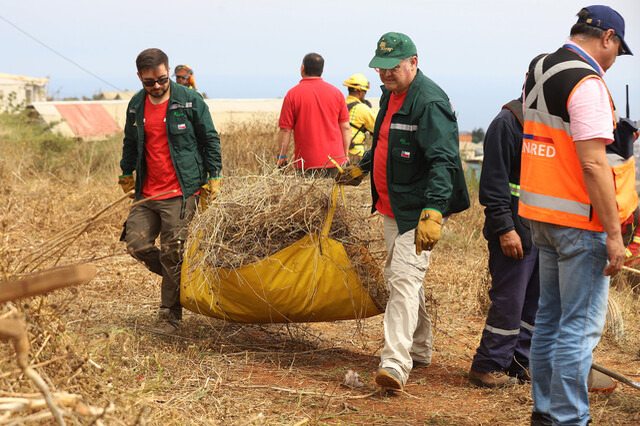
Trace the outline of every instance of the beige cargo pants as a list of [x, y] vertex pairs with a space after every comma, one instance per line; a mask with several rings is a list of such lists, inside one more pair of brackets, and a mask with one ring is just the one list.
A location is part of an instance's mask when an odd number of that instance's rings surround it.
[[421, 255], [416, 254], [414, 239], [414, 231], [408, 231], [400, 236], [395, 219], [384, 215], [384, 231], [387, 255], [385, 274], [389, 296], [384, 317], [385, 344], [381, 354], [380, 368], [392, 368], [399, 372], [404, 386], [412, 368], [414, 360], [426, 363], [431, 363], [432, 347], [432, 340], [431, 321], [425, 306], [425, 296], [423, 283], [429, 263], [430, 251], [423, 251]]

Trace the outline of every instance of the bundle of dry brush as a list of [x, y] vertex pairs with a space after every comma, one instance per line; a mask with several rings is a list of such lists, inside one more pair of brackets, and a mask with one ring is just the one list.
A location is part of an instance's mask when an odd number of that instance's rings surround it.
[[[330, 197], [334, 183], [333, 179], [308, 179], [297, 175], [278, 171], [267, 175], [224, 178], [221, 194], [205, 212], [195, 217], [190, 226], [189, 240], [198, 244], [198, 249], [202, 255], [196, 267], [238, 268], [263, 259], [291, 245], [308, 234], [320, 234], [330, 206]], [[346, 197], [347, 206], [339, 199], [328, 237], [342, 243], [363, 284], [379, 309], [383, 312], [386, 305], [386, 294], [381, 268], [385, 255], [382, 228], [378, 217], [370, 215], [370, 204], [357, 202], [349, 192]]]

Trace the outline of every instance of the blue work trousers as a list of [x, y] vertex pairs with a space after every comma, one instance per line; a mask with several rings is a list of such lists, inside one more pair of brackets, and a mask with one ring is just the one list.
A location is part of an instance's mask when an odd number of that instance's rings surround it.
[[492, 280], [489, 296], [491, 303], [479, 346], [473, 359], [471, 368], [478, 372], [505, 371], [511, 376], [522, 377], [525, 369], [529, 369], [529, 357], [531, 341], [538, 304], [539, 292], [538, 251], [535, 246], [521, 260], [508, 257], [503, 253], [498, 239], [493, 239], [488, 242], [489, 254], [489, 269]]

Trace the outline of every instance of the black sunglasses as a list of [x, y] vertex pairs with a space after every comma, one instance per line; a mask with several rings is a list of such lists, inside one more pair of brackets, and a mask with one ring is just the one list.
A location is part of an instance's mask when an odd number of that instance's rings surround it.
[[165, 76], [160, 78], [156, 80], [142, 80], [143, 85], [147, 87], [151, 87], [155, 86], [156, 83], [162, 86], [168, 82], [169, 78]]

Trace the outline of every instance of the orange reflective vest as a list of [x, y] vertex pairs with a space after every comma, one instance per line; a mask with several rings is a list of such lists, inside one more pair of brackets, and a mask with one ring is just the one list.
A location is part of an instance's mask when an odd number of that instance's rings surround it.
[[[583, 177], [582, 168], [579, 162], [570, 130], [570, 123], [567, 107], [570, 98], [576, 87], [588, 78], [601, 78], [589, 61], [571, 49], [562, 48], [540, 60], [528, 77], [525, 87], [525, 105], [520, 190], [519, 214], [528, 219], [564, 226], [602, 232], [604, 229], [591, 204]], [[635, 186], [635, 161], [633, 157], [625, 158], [608, 152], [607, 156], [611, 169], [616, 191], [616, 199], [621, 223], [627, 219], [639, 204]], [[617, 122], [615, 109], [611, 101], [613, 124]]]

